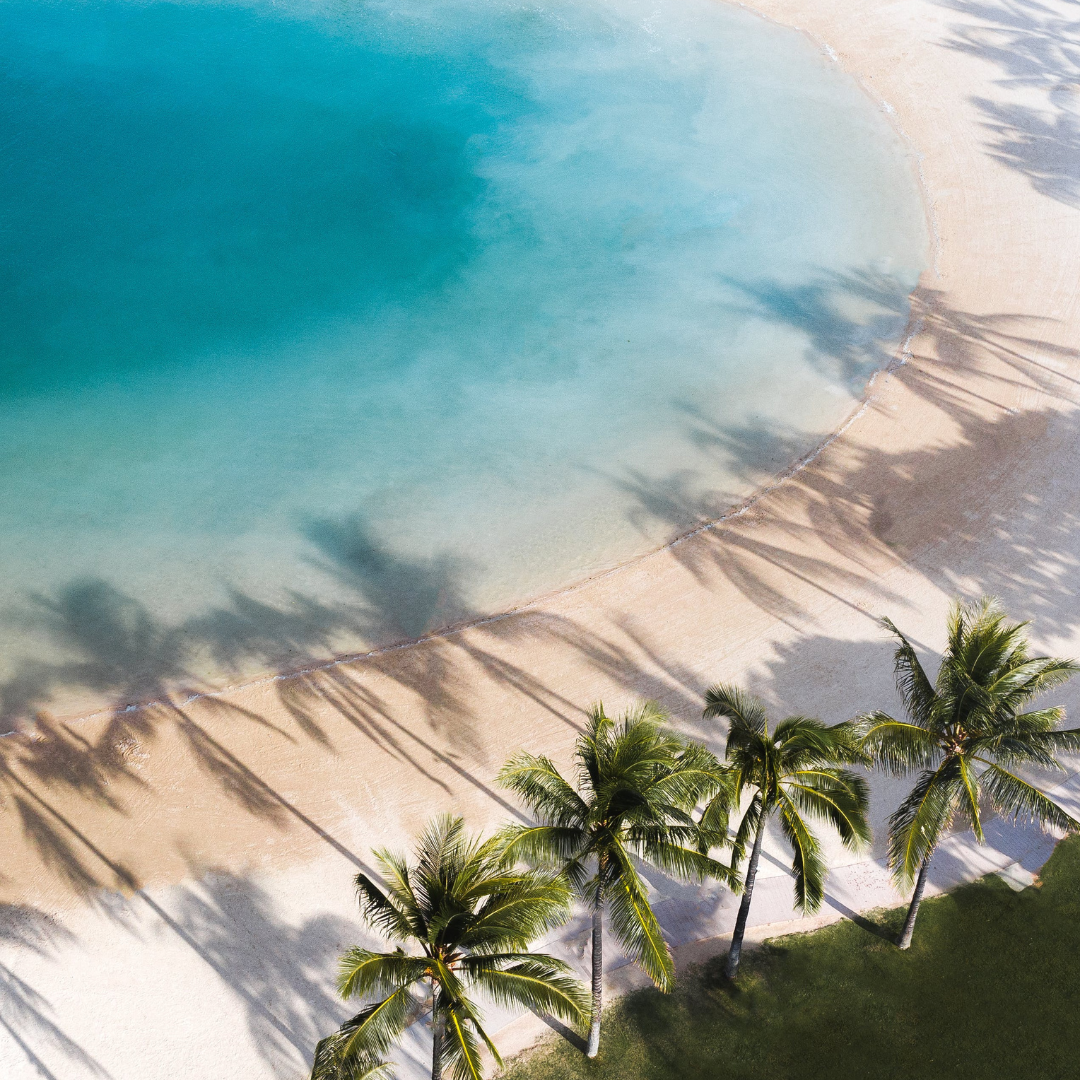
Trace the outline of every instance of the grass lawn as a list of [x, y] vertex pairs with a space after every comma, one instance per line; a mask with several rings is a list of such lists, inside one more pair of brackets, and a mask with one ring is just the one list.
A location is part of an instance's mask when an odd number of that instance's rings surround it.
[[722, 957], [686, 974], [675, 992], [665, 997], [652, 989], [635, 993], [608, 1007], [599, 1056], [592, 1063], [560, 1040], [509, 1066], [508, 1080], [684, 1080], [763, 1077], [833, 1080], [848, 1078], [1047, 1080], [1080, 1078], [1080, 836], [1060, 843], [1037, 885], [1017, 894], [994, 876], [923, 904], [910, 951], [901, 953], [882, 934], [893, 935], [904, 918], [902, 909], [879, 914], [863, 927], [847, 921], [811, 934], [782, 938], [744, 955], [737, 985], [727, 984], [721, 973]]

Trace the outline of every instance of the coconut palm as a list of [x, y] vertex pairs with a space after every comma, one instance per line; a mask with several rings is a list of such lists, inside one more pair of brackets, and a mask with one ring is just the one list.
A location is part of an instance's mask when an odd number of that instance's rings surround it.
[[527, 951], [529, 942], [566, 919], [572, 894], [564, 878], [552, 872], [515, 870], [502, 857], [500, 845], [468, 837], [461, 819], [443, 815], [431, 823], [418, 840], [415, 862], [385, 849], [374, 853], [387, 887], [382, 888], [362, 872], [355, 879], [361, 910], [368, 924], [399, 946], [389, 953], [354, 947], [341, 958], [339, 989], [342, 996], [366, 1001], [360, 1011], [317, 1047], [311, 1080], [352, 1080], [379, 1075], [385, 1053], [416, 1016], [418, 993], [432, 996], [432, 1079], [439, 1080], [445, 1067], [455, 1080], [480, 1080], [479, 1041], [484, 1043], [501, 1066], [499, 1055], [482, 1026], [473, 995], [477, 990], [496, 1003], [543, 1011], [580, 1027], [587, 1017], [588, 996], [563, 961]]
[[999, 602], [988, 597], [972, 605], [954, 602], [947, 623], [948, 641], [935, 684], [930, 681], [909, 641], [888, 618], [882, 623], [898, 640], [894, 662], [897, 687], [908, 718], [901, 722], [880, 711], [861, 717], [863, 747], [882, 767], [897, 776], [919, 771], [915, 786], [890, 819], [889, 856], [898, 885], [915, 889], [898, 943], [903, 950], [909, 947], [932, 856], [941, 838], [957, 817], [966, 821], [982, 843], [981, 803], [999, 812], [1061, 830], [1080, 829], [1080, 823], [1013, 770], [1021, 765], [1061, 769], [1056, 752], [1080, 749], [1080, 729], [1054, 730], [1065, 717], [1061, 706], [1023, 712], [1034, 697], [1068, 679], [1078, 668], [1072, 661], [1029, 655], [1024, 623], [1010, 624]]
[[[857, 848], [869, 840], [867, 783], [861, 776], [840, 766], [861, 760], [850, 723], [828, 727], [819, 720], [795, 715], [778, 722], [770, 735], [765, 708], [759, 700], [730, 685], [716, 685], [707, 691], [704, 718], [723, 717], [731, 721], [725, 750], [732, 790], [718, 796], [738, 805], [752, 791], [733, 843], [733, 865], [738, 866], [752, 837], [752, 844], [741, 903], [724, 972], [732, 980], [737, 974], [766, 824], [773, 815], [778, 815], [782, 832], [792, 848], [795, 897], [803, 911], [815, 911], [822, 901], [825, 870], [818, 840], [806, 819], [821, 818], [835, 829], [846, 847]], [[707, 824], [715, 811], [711, 805], [704, 814]]]
[[706, 855], [709, 848], [725, 838], [726, 826], [708, 834], [692, 816], [699, 802], [718, 795], [718, 762], [703, 746], [683, 740], [667, 726], [665, 716], [654, 703], [647, 703], [625, 714], [618, 723], [605, 715], [602, 704], [594, 708], [574, 750], [576, 785], [565, 779], [549, 759], [521, 752], [508, 761], [500, 774], [500, 783], [517, 794], [536, 816], [538, 824], [508, 826], [504, 832], [507, 856], [562, 869], [592, 911], [592, 1009], [587, 1055], [592, 1058], [598, 1052], [602, 1007], [603, 919], [607, 910], [612, 931], [626, 953], [664, 992], [671, 988], [675, 970], [634, 858], [681, 878], [716, 877], [738, 888], [736, 872]]

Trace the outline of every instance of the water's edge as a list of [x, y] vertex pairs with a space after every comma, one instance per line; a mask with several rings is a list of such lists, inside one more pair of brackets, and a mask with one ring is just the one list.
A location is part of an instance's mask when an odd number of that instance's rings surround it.
[[[881, 378], [903, 366], [911, 358], [910, 345], [922, 328], [924, 316], [917, 301], [920, 286], [926, 277], [937, 275], [941, 241], [933, 205], [929, 197], [920, 157], [891, 105], [868, 84], [846, 68], [835, 51], [807, 29], [776, 20], [743, 0], [718, 0], [725, 6], [741, 9], [770, 24], [797, 32], [846, 77], [852, 79], [878, 112], [883, 115], [904, 146], [915, 179], [927, 228], [929, 255], [918, 285], [908, 297], [909, 312], [906, 327], [887, 364], [871, 374], [855, 407], [835, 429], [774, 476], [716, 518], [698, 524], [652, 548], [622, 560], [618, 564], [523, 600], [502, 610], [463, 621], [448, 624], [418, 636], [385, 643], [371, 649], [341, 652], [316, 663], [303, 663], [293, 667], [282, 665], [255, 676], [212, 688], [190, 692], [178, 690], [165, 696], [124, 701], [85, 711], [47, 713], [51, 717], [65, 723], [82, 723], [121, 713], [132, 713], [162, 705], [182, 706], [206, 699], [220, 699], [258, 687], [350, 665], [465, 634], [473, 629], [539, 613], [546, 606], [627, 571], [742, 517], [775, 491], [792, 481], [856, 423], [877, 399]], [[0, 732], [2, 736], [25, 734], [29, 728], [17, 727], [14, 731]]]

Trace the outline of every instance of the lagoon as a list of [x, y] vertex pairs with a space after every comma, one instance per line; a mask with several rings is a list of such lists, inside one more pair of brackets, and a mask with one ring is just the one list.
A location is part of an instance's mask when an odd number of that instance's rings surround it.
[[517, 604], [615, 566], [724, 511], [837, 428], [899, 344], [928, 243], [915, 169], [887, 116], [809, 40], [737, 9], [700, 0], [673, 3], [408, 0], [401, 2], [9, 0], [0, 6], [0, 426], [0, 709], [10, 722], [42, 700], [63, 712], [177, 688], [203, 689], [422, 634]]

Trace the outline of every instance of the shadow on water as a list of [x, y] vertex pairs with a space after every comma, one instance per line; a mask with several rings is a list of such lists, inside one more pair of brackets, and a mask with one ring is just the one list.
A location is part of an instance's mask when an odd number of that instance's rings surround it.
[[[141, 885], [137, 873], [105, 852], [70, 806], [128, 817], [129, 800], [146, 789], [138, 765], [155, 742], [177, 736], [201, 772], [235, 805], [276, 831], [299, 825], [359, 868], [363, 864], [349, 848], [272, 786], [219, 738], [219, 733], [245, 724], [289, 744], [309, 743], [334, 753], [324, 719], [338, 714], [391, 757], [412, 766], [423, 780], [451, 794], [447, 779], [454, 776], [482, 792], [509, 814], [518, 810], [481, 777], [485, 745], [474, 729], [468, 689], [477, 671], [504, 684], [576, 731], [582, 710], [499, 652], [505, 637], [552, 641], [576, 633], [572, 625], [539, 616], [513, 631], [503, 622], [487, 623], [470, 637], [436, 637], [409, 649], [394, 649], [368, 658], [364, 680], [346, 665], [325, 666], [320, 654], [340, 629], [394, 635], [436, 627], [446, 617], [475, 617], [462, 601], [461, 570], [449, 560], [410, 561], [376, 544], [361, 521], [315, 523], [309, 528], [320, 560], [340, 583], [343, 600], [333, 608], [296, 596], [288, 609], [266, 605], [234, 590], [229, 603], [175, 628], [165, 625], [141, 605], [103, 581], [76, 581], [53, 597], [33, 597], [34, 629], [45, 632], [64, 658], [56, 661], [27, 660], [0, 689], [8, 730], [22, 733], [0, 741], [0, 793], [24, 840], [50, 874], [87, 899], [102, 888], [132, 891]], [[225, 663], [254, 659], [269, 666], [286, 653], [295, 665], [313, 669], [274, 684], [286, 720], [279, 722], [218, 696], [192, 698], [201, 688], [190, 667], [201, 649]], [[101, 727], [59, 723], [41, 711], [56, 691], [73, 688], [90, 691], [115, 704]], [[416, 720], [404, 717], [377, 688], [381, 678], [412, 695]], [[630, 659], [608, 649], [603, 662], [631, 670]], [[600, 657], [604, 646], [578, 637]]]
[[[75, 581], [55, 595], [32, 597], [24, 620], [54, 644], [61, 660], [26, 659], [0, 688], [0, 713], [11, 731], [47, 706], [55, 693], [76, 687], [113, 703], [113, 710], [92, 741], [76, 727], [39, 716], [28, 734], [0, 741], [0, 782], [27, 841], [45, 864], [80, 892], [137, 885], [122, 874], [99, 876], [74, 839], [74, 825], [50, 813], [50, 792], [121, 815], [143, 785], [136, 762], [166, 728], [178, 735], [199, 767], [233, 803], [277, 830], [297, 822], [355, 862], [353, 854], [279, 793], [220, 739], [230, 725], [249, 725], [276, 739], [336, 752], [325, 719], [336, 714], [389, 756], [412, 767], [424, 781], [449, 792], [450, 778], [466, 782], [509, 813], [514, 809], [484, 778], [492, 767], [471, 706], [479, 678], [504, 688], [522, 705], [574, 731], [580, 728], [583, 707], [534, 674], [519, 657], [551, 648], [568, 649], [618, 688], [659, 698], [677, 713], [696, 714], [704, 687], [698, 674], [653, 645], [648, 613], [614, 615], [610, 633], [587, 631], [571, 618], [538, 610], [488, 621], [467, 602], [474, 567], [457, 557], [407, 557], [378, 538], [363, 517], [306, 522], [312, 561], [338, 585], [332, 604], [294, 593], [278, 607], [233, 589], [226, 602], [174, 627], [103, 581]], [[951, 445], [914, 449], [860, 448], [836, 463], [805, 469], [770, 495], [768, 535], [755, 530], [756, 509], [672, 547], [669, 554], [709, 589], [735, 588], [760, 609], [787, 621], [805, 621], [808, 594], [826, 595], [846, 603], [851, 590], [873, 585], [878, 602], [901, 614], [906, 601], [875, 581], [883, 566], [898, 564], [929, 542], [966, 531], [973, 511], [1018, 551], [1037, 550], [1041, 557], [1021, 582], [1007, 567], [984, 563], [977, 585], [1003, 596], [1017, 614], [1052, 615], [1063, 627], [1077, 624], [1070, 597], [1074, 563], [1067, 542], [1076, 522], [1043, 520], [1036, 503], [1003, 521], [991, 508], [998, 484], [1032, 452], [1051, 422], [1045, 411], [1009, 412], [994, 401], [1017, 386], [1035, 387], [1064, 404], [1075, 396], [1075, 381], [1058, 371], [1076, 355], [1047, 343], [1044, 324], [1018, 314], [974, 315], [951, 308], [943, 294], [923, 289], [912, 300], [920, 335], [914, 360], [898, 373], [905, 387], [953, 422]], [[761, 316], [805, 331], [821, 364], [847, 366], [861, 324], [846, 325], [838, 293], [900, 315], [906, 307], [889, 278], [858, 271], [792, 296], [767, 282], [747, 290]], [[726, 425], [709, 402], [683, 402], [687, 441], [715, 456], [717, 471], [754, 482], [763, 467], [790, 459], [797, 437], [772, 425]], [[693, 473], [654, 478], [629, 474], [610, 478], [631, 498], [633, 520], [664, 523], [674, 535], [717, 518], [726, 498]], [[189, 702], [201, 689], [194, 660], [208, 655], [224, 670], [291, 668], [301, 673], [273, 684], [281, 709], [275, 720], [218, 696]], [[378, 651], [355, 664], [326, 666], [324, 658], [341, 632], [381, 641], [413, 640], [449, 624], [469, 625], [467, 632], [430, 636], [410, 647]], [[982, 487], [954, 501], [938, 497], [959, 478], [977, 476]], [[1054, 412], [1059, 441], [1075, 429], [1074, 418]]]
[[[285, 746], [335, 754], [334, 717], [450, 799], [454, 785], [467, 785], [510, 815], [519, 812], [492, 785], [487, 741], [474, 712], [476, 688], [491, 683], [510, 708], [576, 733], [585, 707], [530, 669], [528, 656], [559, 649], [584, 661], [608, 687], [657, 698], [679, 715], [699, 717], [703, 676], [656, 643], [651, 612], [617, 613], [603, 634], [543, 609], [486, 621], [468, 604], [470, 565], [453, 558], [415, 559], [381, 542], [362, 518], [306, 522], [313, 561], [339, 586], [331, 604], [295, 593], [277, 607], [234, 589], [223, 603], [175, 627], [103, 581], [75, 581], [52, 596], [32, 597], [24, 617], [55, 646], [58, 660], [26, 659], [0, 688], [1, 713], [16, 736], [0, 740], [0, 784], [6, 828], [48, 874], [91, 901], [107, 888], [138, 899], [221, 975], [251, 1007], [251, 1026], [273, 1062], [303, 1052], [342, 1015], [320, 975], [339, 943], [336, 923], [279, 929], [256, 887], [220, 875], [197, 887], [175, 913], [140, 891], [139, 872], [113, 851], [103, 819], [130, 820], [131, 805], [147, 791], [138, 765], [154, 742], [177, 738], [216, 790], [271, 831], [299, 827], [358, 869], [364, 865], [350, 847], [278, 789], [222, 738], [245, 727]], [[844, 455], [827, 455], [771, 492], [767, 531], [758, 529], [757, 508], [670, 548], [670, 556], [719, 597], [734, 589], [763, 611], [808, 628], [815, 594], [846, 603], [857, 588], [901, 622], [908, 603], [879, 582], [881, 568], [901, 564], [938, 539], [994, 535], [996, 547], [963, 569], [964, 589], [998, 593], [1014, 614], [1076, 629], [1080, 563], [1072, 551], [1079, 522], [1057, 508], [1051, 516], [1034, 496], [1002, 508], [999, 493], [1036, 457], [1076, 443], [1075, 382], [1063, 372], [1077, 354], [1047, 344], [1047, 325], [1016, 312], [977, 316], [951, 307], [943, 294], [920, 289], [913, 301], [920, 328], [911, 362], [895, 373], [905, 389], [950, 421], [952, 436], [932, 447], [845, 445]], [[755, 689], [812, 713], [824, 705], [805, 699], [805, 687], [843, 680], [857, 697], [873, 686], [889, 690], [887, 641], [860, 646], [810, 635], [762, 666]], [[789, 457], [795, 435], [770, 425], [728, 425], [710, 402], [687, 402], [685, 437], [737, 477], [754, 478], [763, 460]], [[791, 304], [778, 288], [759, 287], [754, 300], [764, 316], [808, 331], [822, 363], [845, 364], [847, 333], [824, 325], [843, 316], [831, 298], [842, 284], [857, 299], [881, 295], [875, 276], [855, 273]], [[716, 518], [724, 498], [695, 475], [656, 478], [630, 475], [612, 478], [634, 499], [631, 513], [680, 531]], [[203, 688], [194, 673], [200, 654], [228, 668], [289, 666], [300, 673], [273, 682], [274, 718], [220, 696], [190, 700]], [[342, 631], [389, 640], [426, 635], [447, 623], [473, 624], [464, 632], [430, 636], [406, 648], [389, 648], [353, 663], [326, 666], [322, 658]], [[64, 724], [41, 713], [55, 695], [70, 688], [92, 692], [114, 706], [100, 725]], [[16, 981], [5, 992], [20, 1004], [2, 1015], [27, 1026], [38, 1015], [48, 1036], [47, 1008]], [[236, 960], [243, 920], [270, 925], [265, 955]], [[1046, 408], [1015, 412], [996, 403], [1020, 387], [1037, 389], [1050, 400]]]
[[812, 281], [793, 285], [768, 280], [746, 281], [727, 280], [730, 288], [743, 297], [746, 314], [799, 331], [807, 341], [803, 359], [855, 395], [861, 393], [870, 374], [889, 365], [895, 351], [895, 343], [909, 316], [910, 289], [889, 274], [865, 268], [842, 273], [829, 272]]
[[[1009, 568], [986, 565], [981, 569], [982, 587], [1027, 610], [1036, 596], [1044, 611], [1051, 605], [1064, 625], [1073, 626], [1077, 617], [1057, 580], [1075, 562], [1067, 541], [1076, 523], [1066, 514], [1054, 522], [1043, 522], [1033, 495], [1017, 513], [995, 514], [992, 505], [1018, 467], [1032, 458], [1053, 423], [1057, 445], [1070, 445], [1077, 427], [1073, 409], [1079, 383], [1064, 372], [1078, 354], [1046, 341], [1047, 322], [1015, 313], [976, 315], [951, 308], [942, 292], [921, 288], [913, 294], [912, 321], [919, 332], [909, 364], [895, 370], [905, 389], [944, 416], [954, 431], [948, 445], [892, 450], [882, 447], [852, 449], [843, 465], [818, 463], [797, 473], [770, 495], [768, 540], [754, 530], [760, 519], [755, 507], [670, 548], [672, 556], [702, 583], [720, 577], [761, 608], [789, 622], [804, 616], [803, 588], [846, 602], [844, 594], [872, 582], [884, 562], [899, 562], [933, 541], [965, 532], [977, 516], [1002, 539], [1011, 535], [1016, 552], [1033, 544], [1044, 556], [1032, 570], [1041, 587], [1035, 594], [1024, 591]], [[732, 426], [705, 404], [681, 403], [687, 419], [686, 440], [713, 455], [718, 469], [744, 483], [761, 482], [761, 460], [780, 461], [799, 445], [799, 434], [767, 423]], [[685, 470], [656, 479], [630, 472], [612, 479], [633, 501], [628, 516], [638, 527], [666, 524], [672, 536], [715, 520], [724, 507], [725, 493], [710, 489], [701, 474]], [[831, 301], [839, 281], [833, 279], [828, 290], [806, 290], [793, 307], [779, 288], [757, 288], [756, 296], [770, 298], [772, 319], [806, 328], [834, 324], [844, 318]], [[997, 402], [1019, 388], [1036, 389], [1054, 402], [1057, 409], [1016, 412]], [[850, 293], [884, 302], [888, 295], [872, 275], [859, 273], [845, 280]], [[855, 328], [813, 333], [818, 348], [849, 340]], [[906, 603], [879, 584], [874, 586], [881, 603]], [[964, 499], [942, 500], [941, 492], [963, 485]], [[868, 408], [879, 408], [871, 390]]]
[[1035, 0], [938, 0], [942, 5], [967, 17], [949, 27], [946, 48], [991, 62], [1001, 70], [997, 85], [1015, 93], [1016, 100], [1006, 103], [979, 98], [974, 101], [982, 114], [991, 152], [1000, 161], [1026, 175], [1037, 191], [1068, 205], [1080, 207], [1080, 21], [1074, 4], [1054, 6]]

